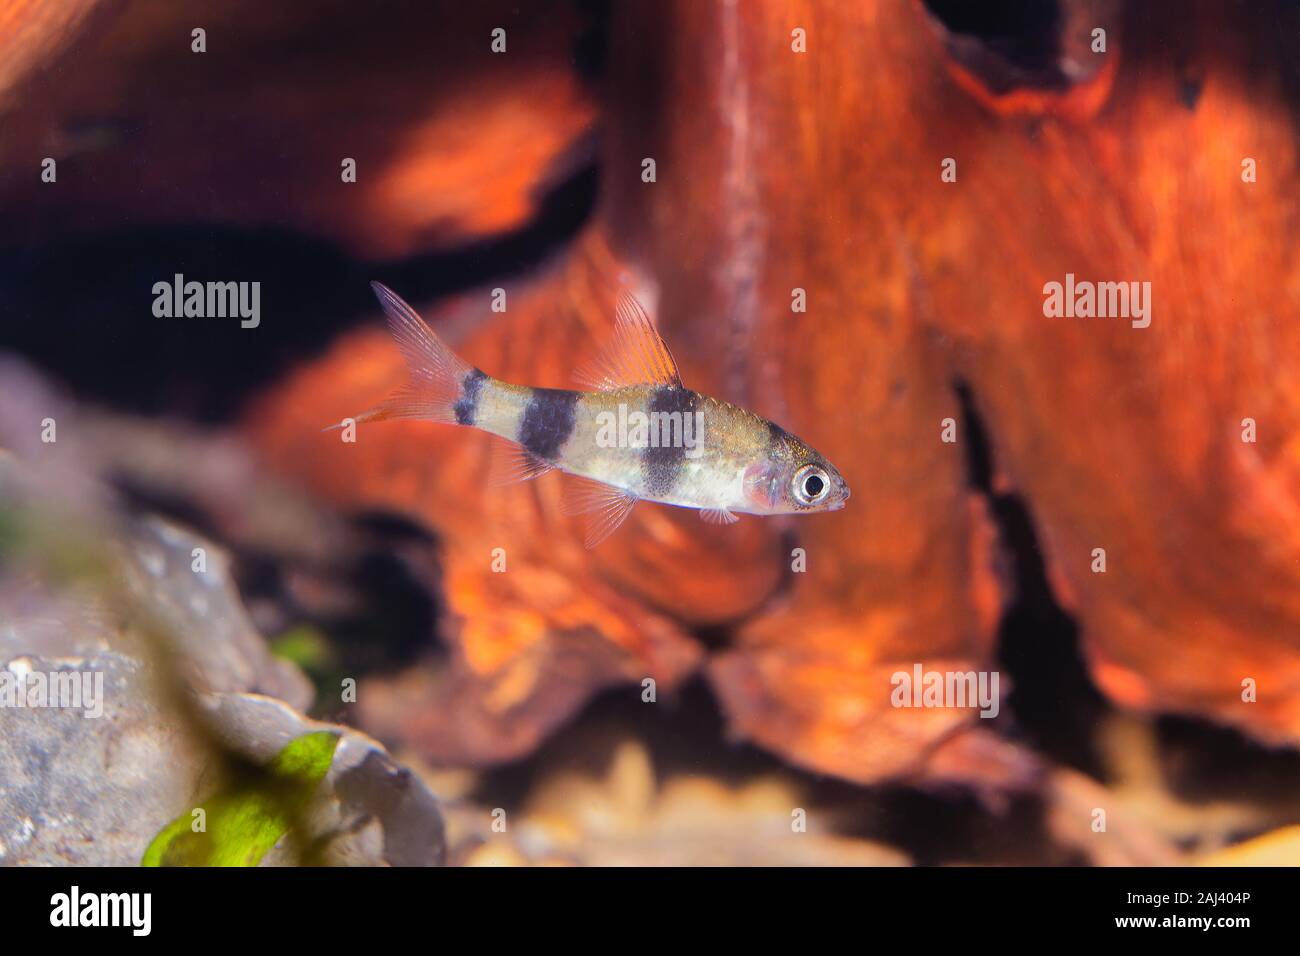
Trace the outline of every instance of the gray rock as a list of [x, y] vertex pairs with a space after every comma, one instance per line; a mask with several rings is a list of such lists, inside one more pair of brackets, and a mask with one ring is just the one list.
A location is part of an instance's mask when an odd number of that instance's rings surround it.
[[[35, 474], [10, 455], [0, 455], [0, 510], [50, 525], [52, 540], [84, 546], [108, 572], [67, 581], [29, 553], [9, 553], [0, 584], [0, 865], [134, 865], [167, 823], [190, 812], [231, 783], [232, 758], [264, 763], [300, 734], [326, 729], [341, 735], [332, 764], [303, 814], [306, 824], [263, 858], [266, 865], [294, 863], [310, 847], [313, 859], [341, 865], [426, 865], [444, 862], [443, 819], [434, 796], [415, 775], [395, 761], [377, 742], [348, 728], [309, 720], [301, 712], [313, 696], [310, 684], [296, 667], [273, 656], [247, 616], [219, 547], [178, 526], [154, 518], [126, 524], [88, 497], [65, 502], [66, 476]], [[28, 685], [46, 682], [70, 694], [75, 686], [92, 692], [74, 706], [49, 706], [51, 699], [27, 698]], [[195, 571], [194, 549], [202, 548], [206, 567]], [[23, 706], [12, 694], [20, 680]]]
[[158, 632], [194, 689], [207, 692], [258, 692], [281, 698], [301, 710], [309, 705], [314, 694], [309, 681], [296, 666], [273, 656], [251, 622], [229, 573], [229, 559], [217, 545], [162, 519], [152, 518], [135, 523], [125, 547], [128, 559], [121, 564], [129, 586], [137, 599], [149, 607], [158, 622]]
[[108, 651], [82, 658], [8, 657], [0, 666], [0, 677], [56, 673], [102, 679], [103, 715], [87, 717], [85, 709], [12, 707], [0, 708], [0, 863], [12, 865], [131, 865], [138, 862], [148, 841], [204, 788], [221, 785], [207, 770], [220, 768], [220, 760], [160, 696], [147, 666], [139, 660]]

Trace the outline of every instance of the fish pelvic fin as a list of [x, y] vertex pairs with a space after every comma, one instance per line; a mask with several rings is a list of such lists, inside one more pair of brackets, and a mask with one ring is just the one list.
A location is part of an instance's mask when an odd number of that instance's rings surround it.
[[397, 419], [420, 419], [443, 423], [472, 424], [479, 391], [487, 376], [455, 354], [402, 298], [381, 283], [372, 282], [371, 286], [385, 312], [389, 329], [407, 364], [409, 378], [407, 383], [379, 404], [353, 418], [356, 424]]
[[709, 524], [718, 525], [728, 525], [733, 524], [739, 521], [738, 517], [726, 508], [706, 508], [699, 511], [702, 520]]
[[683, 387], [676, 363], [650, 317], [633, 294], [624, 288], [617, 299], [614, 333], [594, 359], [578, 368], [574, 376], [581, 385], [600, 391], [607, 391], [635, 385]]

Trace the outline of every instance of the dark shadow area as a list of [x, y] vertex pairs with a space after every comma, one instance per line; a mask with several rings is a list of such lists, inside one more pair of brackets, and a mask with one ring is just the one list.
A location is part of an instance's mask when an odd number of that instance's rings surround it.
[[1013, 598], [1000, 623], [998, 641], [999, 663], [1010, 679], [1009, 705], [1016, 718], [1018, 730], [1035, 749], [1098, 778], [1103, 773], [1093, 746], [1094, 728], [1109, 707], [1089, 678], [1080, 649], [1078, 624], [1057, 604], [1048, 581], [1044, 559], [1028, 508], [1018, 495], [997, 493], [993, 486], [993, 455], [988, 433], [969, 386], [959, 382], [955, 387], [962, 409], [969, 482], [986, 499], [1010, 565], [1005, 569]]
[[[427, 301], [526, 274], [565, 246], [588, 220], [596, 200], [598, 174], [590, 164], [559, 185], [542, 202], [538, 217], [522, 230], [450, 252], [425, 255], [391, 263], [369, 264], [348, 258], [333, 245], [289, 232], [207, 225], [149, 229], [70, 240], [36, 248], [9, 248], [0, 258], [0, 349], [19, 352], [68, 385], [78, 397], [129, 412], [182, 418], [212, 425], [236, 418], [246, 401], [292, 366], [321, 354], [338, 333], [359, 323], [380, 321], [368, 282], [377, 278], [414, 302]], [[260, 325], [242, 329], [240, 318], [161, 318], [153, 315], [154, 283], [171, 282], [178, 272], [188, 281], [260, 281]]]
[[1057, 0], [981, 0], [977, 3], [966, 0], [924, 0], [924, 4], [931, 14], [952, 32], [976, 39], [1010, 63], [1029, 71], [1042, 71], [1054, 69], [1060, 49], [1059, 38], [1062, 16]]

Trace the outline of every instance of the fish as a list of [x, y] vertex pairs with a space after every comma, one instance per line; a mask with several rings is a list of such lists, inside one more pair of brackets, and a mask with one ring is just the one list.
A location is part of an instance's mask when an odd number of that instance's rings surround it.
[[648, 314], [631, 292], [623, 288], [617, 297], [613, 334], [594, 359], [577, 370], [578, 390], [524, 386], [495, 379], [458, 356], [403, 299], [382, 283], [371, 282], [392, 335], [407, 364], [409, 381], [377, 406], [350, 419], [357, 425], [394, 419], [419, 419], [479, 429], [505, 440], [490, 471], [489, 484], [498, 486], [534, 479], [554, 470], [567, 476], [560, 503], [563, 514], [585, 516], [585, 547], [595, 548], [625, 522], [635, 505], [643, 501], [697, 510], [706, 522], [725, 525], [737, 522], [739, 513], [761, 516], [808, 514], [841, 510], [851, 495], [846, 479], [823, 455], [782, 427], [746, 409], [685, 387], [671, 353]]

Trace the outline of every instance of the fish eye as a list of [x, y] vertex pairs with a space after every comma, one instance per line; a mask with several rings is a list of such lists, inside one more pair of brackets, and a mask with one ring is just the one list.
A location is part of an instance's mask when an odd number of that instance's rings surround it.
[[818, 465], [806, 465], [797, 471], [793, 480], [793, 492], [796, 500], [805, 505], [812, 505], [818, 503], [828, 495], [830, 488], [830, 481], [827, 472]]

